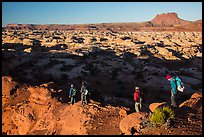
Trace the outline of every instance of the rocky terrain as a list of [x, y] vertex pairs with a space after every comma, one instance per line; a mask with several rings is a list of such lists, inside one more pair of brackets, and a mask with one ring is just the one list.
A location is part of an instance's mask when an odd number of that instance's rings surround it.
[[[44, 25], [12, 24], [8, 25], [2, 29], [2, 134], [18, 134], [23, 135], [27, 134], [40, 135], [71, 135], [75, 134], [88, 135], [111, 135], [115, 134], [154, 135], [170, 134], [173, 135], [202, 135], [202, 27], [202, 20], [192, 22], [181, 19], [179, 19], [176, 13], [166, 13], [158, 15], [149, 22], [137, 23], [133, 23], [73, 25]], [[167, 74], [178, 75], [184, 83], [186, 90], [178, 95], [178, 108], [174, 108], [176, 116], [170, 126], [156, 127], [152, 126], [148, 121], [149, 116], [157, 106], [167, 105], [170, 101], [170, 84], [165, 78]], [[145, 96], [145, 100], [142, 112], [138, 113], [134, 111], [133, 93], [135, 85], [139, 85]], [[88, 105], [81, 106], [79, 90], [84, 79], [87, 83], [87, 87], [90, 92], [90, 101]], [[68, 92], [72, 82], [78, 91], [75, 105], [69, 105]]]

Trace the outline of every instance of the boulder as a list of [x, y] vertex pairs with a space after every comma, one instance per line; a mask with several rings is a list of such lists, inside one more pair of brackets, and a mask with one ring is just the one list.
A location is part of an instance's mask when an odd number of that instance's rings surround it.
[[196, 110], [202, 110], [202, 93], [198, 92], [197, 92], [193, 94], [190, 99], [184, 102], [179, 105], [179, 108], [184, 107], [189, 107]]
[[192, 98], [197, 99], [203, 98], [202, 97], [202, 93], [198, 92], [194, 93], [192, 96], [191, 94], [191, 99], [194, 99]]
[[10, 96], [10, 91], [15, 88], [15, 86], [18, 84], [14, 81], [12, 81], [12, 77], [6, 76], [2, 76], [2, 95], [5, 96]]
[[160, 103], [153, 103], [149, 105], [149, 110], [150, 108], [151, 112], [154, 112], [156, 108], [167, 103], [168, 102], [164, 102]]
[[132, 133], [133, 127], [136, 131], [140, 130], [142, 122], [148, 117], [148, 113], [146, 112], [135, 112], [130, 114], [120, 121], [120, 126], [119, 124], [120, 130], [126, 135], [130, 135], [134, 133]]

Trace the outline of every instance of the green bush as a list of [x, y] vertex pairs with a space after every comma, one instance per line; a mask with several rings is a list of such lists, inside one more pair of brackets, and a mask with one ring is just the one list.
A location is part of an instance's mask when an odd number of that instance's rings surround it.
[[157, 126], [161, 126], [162, 125], [166, 122], [169, 121], [169, 120], [174, 118], [174, 112], [171, 108], [167, 107], [164, 107], [160, 108], [156, 108], [152, 115], [150, 117], [150, 122], [157, 125]]

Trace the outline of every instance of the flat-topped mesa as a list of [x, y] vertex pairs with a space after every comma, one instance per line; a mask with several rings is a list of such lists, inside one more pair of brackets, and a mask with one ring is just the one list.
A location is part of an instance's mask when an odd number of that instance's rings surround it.
[[178, 19], [178, 14], [174, 12], [169, 12], [171, 13], [165, 13], [159, 14], [158, 13], [156, 17], [161, 16], [168, 16], [177, 17]]
[[156, 26], [168, 26], [181, 25], [189, 22], [190, 24], [190, 21], [183, 20], [178, 17], [177, 13], [171, 12], [173, 13], [165, 13], [159, 14], [154, 18], [150, 21]]

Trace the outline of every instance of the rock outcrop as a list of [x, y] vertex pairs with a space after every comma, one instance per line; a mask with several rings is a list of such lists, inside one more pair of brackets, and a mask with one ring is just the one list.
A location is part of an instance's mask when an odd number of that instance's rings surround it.
[[15, 88], [18, 83], [14, 81], [13, 81], [12, 77], [8, 76], [3, 76], [2, 79], [2, 96], [6, 96], [10, 97], [11, 93], [12, 95], [11, 91], [12, 89], [16, 89]]
[[144, 112], [134, 112], [136, 113], [132, 113], [127, 116], [123, 119], [121, 120], [120, 125], [120, 127], [119, 125], [121, 131], [126, 135], [130, 135], [134, 133], [136, 130], [138, 133], [141, 127], [141, 124], [144, 120], [148, 118], [148, 113]]
[[179, 105], [180, 108], [184, 107], [188, 107], [195, 110], [200, 111], [202, 111], [202, 93], [198, 92], [197, 92], [193, 94], [192, 94], [191, 98], [188, 100], [184, 102]]
[[158, 109], [158, 107], [163, 105], [167, 103], [168, 102], [163, 102], [161, 103], [153, 103], [149, 105], [149, 110], [150, 108], [151, 112], [154, 112], [157, 107]]

